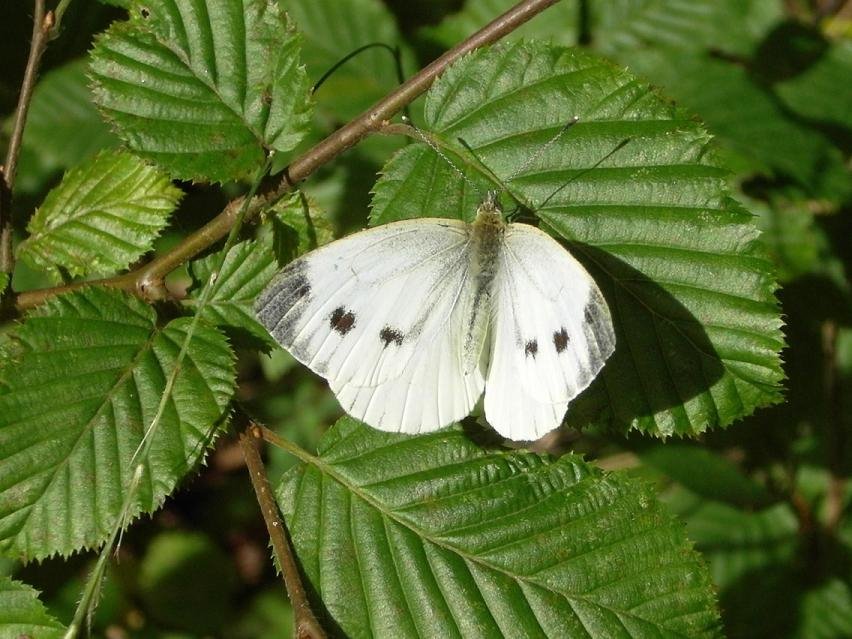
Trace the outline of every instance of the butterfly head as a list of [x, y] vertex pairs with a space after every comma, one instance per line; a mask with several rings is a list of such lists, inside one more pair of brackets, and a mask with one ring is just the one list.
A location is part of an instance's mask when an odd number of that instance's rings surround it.
[[[481, 225], [488, 221], [491, 225], [499, 228], [517, 221], [522, 221], [530, 225], [537, 226], [537, 218], [533, 209], [509, 190], [505, 189], [501, 191], [495, 190], [487, 191], [485, 196], [477, 211], [477, 221]], [[514, 202], [514, 209], [504, 213], [499, 197], [501, 193], [508, 195]]]
[[499, 195], [498, 191], [488, 191], [484, 199], [477, 209], [477, 214], [473, 223], [474, 237], [479, 238], [485, 242], [485, 238], [493, 240], [502, 236], [502, 234], [506, 227], [506, 223], [504, 222], [502, 208], [499, 201]]
[[488, 212], [495, 213], [502, 216], [502, 208], [499, 199], [499, 191], [495, 190], [488, 190], [485, 195], [483, 201], [480, 205], [478, 212]]

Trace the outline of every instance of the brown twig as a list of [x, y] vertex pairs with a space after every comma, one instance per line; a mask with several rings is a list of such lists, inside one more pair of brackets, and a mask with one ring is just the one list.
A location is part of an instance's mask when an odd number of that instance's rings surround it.
[[829, 473], [829, 480], [826, 497], [826, 527], [829, 532], [836, 533], [842, 519], [844, 502], [844, 492], [846, 480], [845, 470], [847, 444], [842, 411], [842, 400], [837, 361], [837, 350], [838, 328], [835, 320], [826, 320], [822, 326], [823, 380], [825, 391], [824, 401], [826, 434], [825, 441], [827, 452], [827, 466]]
[[30, 49], [16, 109], [13, 117], [12, 130], [3, 167], [0, 170], [3, 178], [0, 184], [0, 273], [12, 274], [14, 266], [14, 255], [12, 249], [13, 230], [12, 207], [12, 196], [25, 125], [42, 57], [52, 34], [55, 20], [53, 12], [45, 12], [45, 0], [34, 0], [33, 28]]
[[295, 636], [300, 639], [324, 639], [326, 635], [313, 613], [303, 586], [287, 530], [274, 497], [260, 453], [260, 444], [263, 438], [261, 428], [254, 423], [250, 423], [248, 429], [240, 437], [240, 444], [249, 471], [252, 484], [258, 500], [275, 555], [282, 572], [287, 593], [294, 611]]
[[[451, 64], [466, 54], [484, 45], [496, 42], [559, 0], [524, 0], [424, 68], [365, 112], [330, 135], [291, 163], [278, 184], [251, 203], [246, 214], [246, 220], [253, 218], [267, 205], [276, 200], [327, 163], [369, 135], [382, 129], [390, 118], [427, 90], [438, 76]], [[227, 235], [241, 206], [241, 199], [229, 203], [220, 214], [201, 228], [188, 236], [174, 248], [141, 267], [126, 274], [105, 279], [25, 292], [17, 297], [16, 306], [19, 311], [39, 304], [52, 296], [84, 286], [99, 285], [114, 287], [130, 291], [150, 301], [161, 296], [163, 291], [162, 281], [165, 275]]]

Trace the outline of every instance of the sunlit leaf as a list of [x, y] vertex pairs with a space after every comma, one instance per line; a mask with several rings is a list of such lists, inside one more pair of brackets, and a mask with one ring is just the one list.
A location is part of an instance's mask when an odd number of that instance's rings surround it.
[[520, 629], [532, 636], [574, 637], [719, 636], [718, 621], [707, 571], [686, 541], [681, 526], [662, 510], [648, 487], [619, 473], [604, 474], [571, 454], [558, 460], [524, 452], [487, 451], [473, 443], [459, 427], [416, 437], [382, 433], [347, 418], [339, 421], [320, 443], [319, 454], [287, 473], [277, 495], [288, 522], [302, 570], [333, 621], [349, 637], [380, 637], [515, 636]]
[[136, 6], [128, 21], [116, 23], [97, 40], [92, 56], [91, 68], [95, 103], [133, 150], [162, 164], [177, 178], [220, 181], [252, 175], [262, 164], [266, 153], [289, 151], [301, 140], [310, 117], [307, 76], [299, 61], [300, 39], [271, 0], [247, 0], [238, 4], [229, 0], [206, 0], [189, 4], [177, 0], [153, 0]]
[[34, 266], [56, 274], [59, 267], [74, 275], [111, 274], [126, 268], [149, 250], [183, 195], [162, 172], [127, 153], [103, 152], [88, 162], [69, 171], [59, 185], [51, 191], [28, 224], [29, 236], [17, 247], [18, 257]]
[[13, 580], [5, 576], [0, 576], [0, 639], [20, 639], [24, 637], [31, 637], [35, 639], [57, 639], [64, 636], [65, 629], [58, 621], [50, 616], [38, 598], [38, 593], [28, 585]]
[[[57, 553], [65, 555], [82, 548], [95, 546], [108, 536], [116, 524], [133, 470], [131, 462], [146, 429], [151, 425], [192, 324], [190, 318], [180, 318], [158, 328], [153, 310], [134, 297], [112, 289], [90, 288], [56, 297], [34, 311], [16, 330], [0, 367], [0, 546], [0, 550], [26, 559], [41, 558]], [[161, 419], [151, 441], [146, 467], [131, 513], [152, 512], [192, 468], [201, 461], [227, 415], [226, 408], [234, 387], [233, 357], [223, 334], [200, 321], [194, 329]]]

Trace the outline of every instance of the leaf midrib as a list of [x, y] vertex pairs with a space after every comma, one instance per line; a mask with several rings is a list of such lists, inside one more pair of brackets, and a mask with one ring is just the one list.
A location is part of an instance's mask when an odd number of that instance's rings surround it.
[[104, 399], [86, 423], [80, 428], [78, 436], [70, 448], [65, 458], [55, 465], [46, 486], [33, 500], [27, 507], [27, 512], [20, 522], [14, 537], [19, 536], [26, 527], [35, 506], [51, 489], [61, 469], [65, 467], [76, 451], [80, 443], [91, 428], [92, 423], [111, 402], [113, 397], [131, 375], [142, 358], [151, 348], [156, 337], [161, 333], [157, 330], [153, 330], [151, 335], [142, 345], [128, 366], [105, 395]]
[[[477, 556], [470, 554], [459, 548], [446, 542], [436, 540], [412, 524], [397, 516], [393, 511], [383, 508], [383, 504], [351, 482], [320, 457], [312, 455], [303, 450], [290, 450], [303, 462], [315, 466], [320, 472], [325, 474], [351, 493], [357, 496], [385, 517], [416, 535], [417, 537], [486, 569], [500, 573], [515, 581], [527, 583], [543, 589], [569, 601], [574, 600], [609, 611], [617, 617], [626, 616], [652, 625], [685, 639], [689, 639], [687, 635], [683, 635], [661, 625], [654, 621], [634, 614], [628, 611], [614, 608], [580, 595], [560, 592], [534, 578], [516, 575]], [[306, 480], [303, 474], [299, 481]]]
[[[152, 30], [144, 30], [140, 28], [141, 33], [148, 34], [159, 44], [176, 56], [195, 79], [210, 90], [218, 99], [221, 105], [230, 111], [235, 117], [252, 135], [261, 148], [269, 150], [262, 133], [257, 131], [247, 120], [244, 114], [236, 110], [225, 100], [211, 78], [210, 82], [205, 81], [205, 77], [200, 77], [186, 56], [185, 52], [176, 43], [174, 48], [169, 42], [162, 39]], [[249, 36], [245, 23], [242, 23], [243, 30], [242, 38], [245, 43]], [[243, 77], [244, 84], [243, 91], [243, 104], [245, 101], [245, 92], [247, 88], [247, 78]], [[245, 76], [245, 68], [242, 72]]]

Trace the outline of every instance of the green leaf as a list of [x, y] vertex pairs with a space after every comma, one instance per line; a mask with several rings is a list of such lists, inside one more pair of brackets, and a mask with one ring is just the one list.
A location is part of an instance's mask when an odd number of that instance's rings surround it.
[[769, 500], [769, 494], [763, 486], [742, 473], [734, 464], [715, 453], [704, 448], [682, 444], [669, 443], [664, 445], [655, 445], [641, 452], [640, 456], [644, 463], [654, 467], [695, 493], [707, 499], [720, 501], [739, 506], [750, 506], [759, 505]]
[[240, 4], [225, 0], [202, 0], [191, 5], [175, 0], [154, 0], [136, 5], [129, 21], [117, 23], [97, 39], [92, 55], [91, 70], [96, 104], [133, 150], [162, 164], [176, 177], [198, 180], [224, 181], [252, 175], [262, 164], [268, 152], [288, 152], [302, 139], [310, 117], [307, 77], [299, 62], [300, 39], [271, 0], [247, 0]]
[[[724, 144], [752, 161], [754, 172], [774, 173], [791, 178], [813, 195], [840, 199], [852, 192], [841, 153], [821, 131], [788, 116], [771, 92], [755, 83], [742, 67], [702, 54], [675, 54], [669, 51], [648, 49], [630, 53], [629, 64], [633, 70], [646, 76], [661, 86], [683, 105], [699, 114], [709, 128]], [[730, 109], [732, 104], [738, 105], [735, 110]]]
[[[297, 256], [332, 240], [331, 226], [323, 213], [307, 201], [308, 211], [297, 193], [267, 210], [265, 216], [272, 220], [271, 229], [256, 241], [241, 242], [232, 247], [224, 261], [205, 305], [201, 310], [201, 317], [209, 323], [222, 329], [239, 343], [268, 352], [277, 346], [267, 330], [257, 322], [254, 312], [254, 300], [266, 286], [281, 266]], [[201, 296], [201, 292], [222, 259], [222, 251], [189, 263], [189, 273], [193, 280], [193, 286], [184, 304], [195, 308]]]
[[[446, 48], [450, 48], [466, 38], [517, 4], [512, 0], [468, 0], [460, 11], [446, 18], [437, 26], [424, 28], [422, 32], [425, 37]], [[509, 35], [513, 38], [532, 37], [564, 45], [575, 45], [579, 39], [580, 6], [576, 0], [562, 0]]]
[[291, 636], [293, 629], [293, 610], [287, 598], [281, 595], [280, 583], [276, 583], [257, 593], [252, 595], [251, 600], [242, 604], [243, 613], [238, 622], [223, 635], [237, 639], [249, 639], [266, 636], [271, 637], [286, 637]]
[[[258, 242], [251, 240], [238, 243], [230, 249], [212, 287], [207, 302], [200, 312], [200, 316], [208, 323], [225, 330], [239, 342], [267, 351], [276, 345], [268, 332], [257, 322], [253, 309], [254, 301], [280, 267], [272, 247], [271, 235]], [[196, 308], [203, 289], [222, 259], [221, 251], [190, 263], [189, 271], [194, 283], [193, 288], [184, 303], [191, 308]]]
[[[784, 636], [806, 639], [824, 639], [849, 636], [852, 631], [852, 595], [845, 566], [844, 550], [829, 544], [815, 546], [818, 538], [812, 537], [809, 523], [798, 519], [789, 503], [782, 503], [757, 511], [739, 510], [728, 505], [705, 500], [685, 490], [676, 490], [668, 503], [685, 519], [689, 535], [710, 565], [715, 583], [719, 586], [726, 627], [730, 637], [774, 638]], [[754, 610], [773, 610], [772, 615], [756, 624]], [[813, 553], [818, 546], [819, 556]]]
[[[52, 299], [36, 310], [17, 328], [0, 369], [0, 465], [4, 470], [0, 483], [0, 550], [28, 559], [41, 558], [57, 553], [64, 555], [102, 542], [115, 527], [133, 470], [131, 462], [144, 433], [151, 424], [193, 320], [181, 317], [159, 328], [153, 311], [138, 299], [116, 290], [88, 288]], [[223, 335], [200, 321], [194, 330], [165, 410], [152, 439], [146, 467], [131, 513], [152, 512], [200, 460], [227, 416], [226, 409], [234, 388], [234, 358]]]
[[[255, 299], [281, 267], [299, 255], [332, 240], [331, 227], [324, 214], [307, 199], [303, 202], [298, 193], [282, 200], [263, 213], [265, 218], [271, 219], [272, 224], [265, 227], [259, 239], [238, 243], [231, 248], [218, 274], [206, 304], [201, 311], [201, 317], [209, 323], [222, 329], [238, 343], [268, 352], [277, 346], [267, 330], [257, 322], [253, 308]], [[188, 269], [194, 283], [184, 304], [192, 309], [196, 307], [205, 286], [223, 258], [220, 251], [190, 263]]]
[[[307, 202], [308, 211], [297, 193], [276, 204], [264, 214], [272, 220], [272, 230], [262, 235], [259, 240], [242, 242], [231, 247], [218, 275], [206, 303], [201, 310], [201, 317], [209, 323], [222, 329], [238, 342], [267, 352], [276, 345], [269, 332], [258, 323], [254, 313], [254, 300], [266, 286], [281, 266], [297, 256], [332, 240], [331, 228], [323, 213]], [[194, 283], [185, 304], [191, 308], [197, 306], [202, 291], [222, 259], [222, 251], [189, 263], [189, 273]]]
[[117, 152], [102, 152], [85, 164], [69, 171], [58, 186], [50, 192], [28, 224], [29, 236], [18, 246], [17, 255], [34, 267], [44, 269], [59, 277], [58, 268], [64, 268], [72, 275], [111, 274], [126, 268], [149, 250], [182, 196], [182, 192], [172, 184], [166, 175], [130, 154]]
[[799, 625], [795, 636], [804, 639], [834, 639], [852, 636], [852, 586], [834, 577], [816, 588], [805, 593], [802, 602]]
[[751, 202], [751, 209], [759, 216], [757, 221], [763, 232], [763, 239], [777, 268], [779, 280], [785, 282], [807, 273], [817, 270], [820, 266], [821, 248], [824, 244], [824, 240], [815, 223], [813, 214], [802, 203], [798, 206], [785, 206], [782, 202], [771, 207], [761, 202]]
[[682, 527], [658, 505], [650, 488], [619, 473], [604, 474], [571, 454], [557, 459], [524, 452], [486, 451], [473, 443], [460, 427], [414, 437], [383, 433], [344, 417], [322, 439], [318, 456], [289, 471], [276, 495], [287, 520], [302, 569], [336, 625], [350, 637], [386, 637], [515, 636], [522, 627], [529, 636], [658, 637], [719, 637], [712, 588], [706, 570], [685, 539]]
[[754, 512], [743, 511], [727, 504], [696, 499], [687, 509], [675, 508], [685, 519], [689, 537], [709, 563], [714, 583], [723, 589], [733, 586], [749, 574], [784, 565], [792, 559], [796, 551], [798, 522], [794, 513], [788, 504], [782, 503]]
[[776, 267], [779, 281], [788, 282], [803, 276], [821, 274], [835, 280], [841, 289], [846, 289], [848, 284], [843, 265], [832, 247], [829, 233], [819, 225], [815, 213], [808, 208], [808, 202], [800, 198], [771, 197], [769, 202], [754, 200], [749, 201], [749, 207], [757, 216], [757, 223], [763, 232], [762, 238]]
[[773, 89], [786, 105], [794, 111], [808, 118], [828, 123], [835, 123], [852, 130], [852, 90], [849, 80], [852, 75], [852, 42], [841, 40], [831, 45], [819, 59], [801, 73], [775, 83]]
[[279, 263], [283, 265], [301, 255], [333, 240], [333, 227], [325, 213], [310, 197], [293, 194], [292, 196], [277, 203], [264, 214], [267, 219], [271, 219], [274, 251]]
[[26, 636], [35, 639], [50, 639], [63, 637], [65, 628], [61, 624], [47, 613], [44, 606], [38, 598], [38, 593], [28, 585], [16, 581], [4, 576], [0, 576], [0, 639], [21, 639]]
[[711, 47], [715, 50], [741, 54], [749, 53], [773, 24], [784, 16], [781, 2], [762, 0], [610, 0], [591, 4], [591, 19], [593, 23], [593, 44], [607, 54], [629, 56], [633, 50], [647, 46], [652, 48], [669, 47], [681, 50], [697, 50]]
[[[381, 43], [391, 48], [399, 46], [404, 50], [403, 41], [393, 16], [385, 5], [378, 0], [279, 0], [279, 4], [295, 22], [304, 38], [303, 57], [308, 73], [314, 82], [339, 61], [362, 46], [374, 43]], [[335, 71], [317, 91], [317, 109], [333, 121], [344, 121], [354, 118], [400, 84], [393, 55], [388, 49], [376, 47], [360, 53]]]
[[[770, 264], [764, 257], [751, 216], [728, 196], [724, 171], [711, 164], [706, 153], [709, 136], [695, 120], [664, 101], [631, 75], [598, 58], [570, 50], [530, 43], [492, 48], [472, 54], [447, 71], [428, 93], [425, 112], [428, 129], [440, 145], [458, 150], [461, 136], [479, 157], [537, 215], [543, 228], [567, 242], [570, 250], [590, 271], [607, 299], [616, 329], [616, 349], [595, 384], [569, 409], [569, 421], [579, 426], [601, 417], [619, 429], [634, 428], [660, 436], [694, 434], [714, 426], [722, 426], [780, 398], [782, 336]], [[387, 165], [375, 189], [373, 222], [420, 216], [473, 217], [478, 194], [421, 144], [408, 146]], [[479, 185], [490, 180], [470, 155], [457, 151], [467, 174], [479, 173]], [[554, 137], [574, 115], [581, 120], [554, 142]]]
[[[719, 588], [726, 629], [730, 637], [823, 639], [848, 636], [852, 617], [852, 602], [849, 585], [831, 574], [845, 576], [844, 558], [828, 544], [815, 545], [817, 538], [810, 536], [809, 524], [800, 522], [789, 503], [781, 503], [759, 511], [742, 511], [725, 504], [704, 500], [681, 488], [672, 495], [669, 504], [686, 520], [689, 536], [709, 562], [715, 582]], [[772, 611], [771, 615], [756, 621], [755, 610]]]
[[16, 189], [31, 192], [38, 191], [55, 172], [72, 168], [102, 149], [115, 146], [119, 141], [109, 130], [92, 103], [86, 76], [87, 61], [80, 59], [44, 74], [35, 87], [25, 128]]

